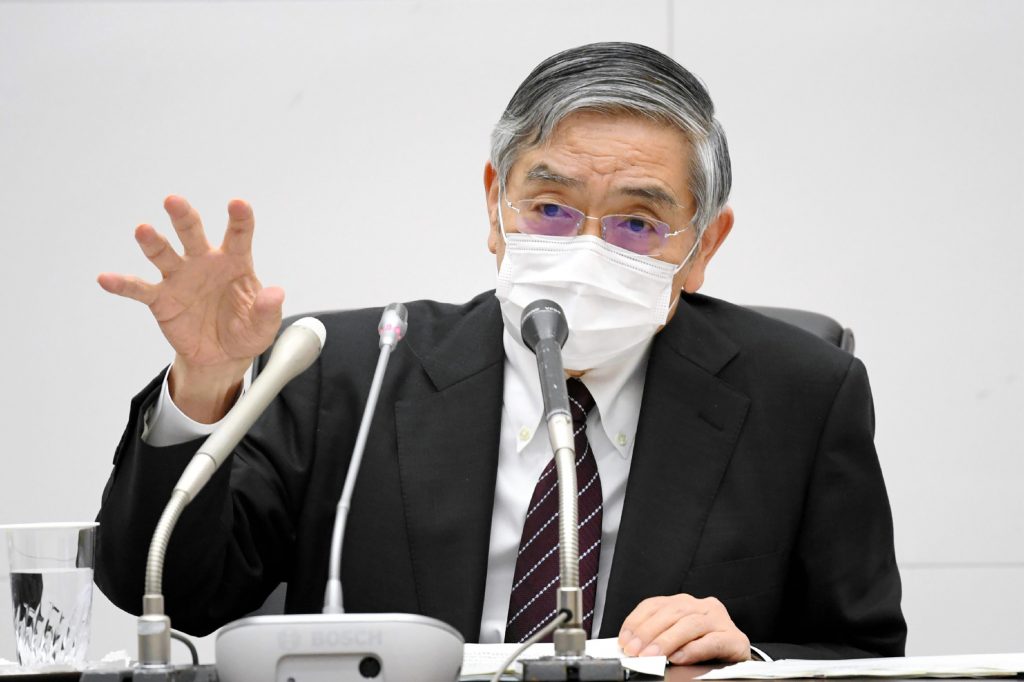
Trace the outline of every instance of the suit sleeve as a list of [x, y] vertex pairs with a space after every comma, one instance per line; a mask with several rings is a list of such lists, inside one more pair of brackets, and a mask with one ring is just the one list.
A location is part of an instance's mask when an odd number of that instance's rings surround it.
[[816, 459], [806, 493], [803, 516], [786, 588], [785, 625], [779, 632], [787, 643], [753, 643], [773, 658], [850, 658], [870, 656], [903, 656], [907, 629], [901, 610], [901, 583], [895, 556], [891, 510], [873, 440], [874, 418], [870, 388], [864, 366], [859, 360], [853, 359], [835, 397], [820, 436]]
[[[318, 373], [310, 370], [276, 399], [231, 456], [185, 510], [173, 532], [166, 554], [163, 590], [174, 627], [200, 636], [259, 607], [265, 598], [279, 583], [287, 579], [287, 561], [293, 555], [295, 506], [302, 497], [316, 432]], [[159, 395], [162, 374], [133, 399], [128, 424], [115, 454], [114, 468], [103, 492], [96, 558], [96, 584], [119, 608], [138, 614], [141, 608], [146, 559], [152, 534], [178, 478], [203, 439], [166, 447], [152, 447], [142, 440], [143, 416]]]

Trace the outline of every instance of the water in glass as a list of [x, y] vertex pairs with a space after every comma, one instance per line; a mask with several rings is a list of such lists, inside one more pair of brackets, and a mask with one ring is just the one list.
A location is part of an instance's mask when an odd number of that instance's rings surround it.
[[85, 662], [89, 638], [89, 617], [92, 599], [93, 570], [89, 568], [44, 568], [25, 571], [11, 571], [10, 578], [17, 650], [20, 664], [27, 668], [56, 664], [78, 666]]

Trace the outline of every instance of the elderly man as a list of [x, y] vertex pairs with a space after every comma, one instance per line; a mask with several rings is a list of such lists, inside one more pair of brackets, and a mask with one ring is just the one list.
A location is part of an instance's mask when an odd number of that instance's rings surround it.
[[[746, 660], [753, 651], [775, 657], [901, 655], [905, 637], [889, 506], [874, 446], [870, 391], [861, 362], [813, 337], [739, 307], [696, 294], [710, 261], [733, 226], [728, 148], [706, 90], [692, 74], [653, 48], [606, 42], [572, 49], [545, 60], [523, 82], [496, 126], [484, 180], [490, 223], [488, 244], [498, 263], [497, 288], [459, 306], [423, 301], [409, 304], [410, 335], [393, 357], [353, 499], [343, 569], [348, 610], [423, 613], [455, 625], [468, 641], [522, 641], [554, 616], [557, 535], [551, 535], [553, 481], [534, 360], [520, 338], [520, 312], [536, 298], [554, 299], [566, 310], [570, 331], [564, 357], [576, 416], [584, 625], [593, 636], [616, 636], [629, 654], [665, 654], [674, 663]], [[288, 582], [286, 610], [318, 613], [322, 601], [333, 517], [375, 360], [377, 310], [323, 315], [330, 340], [317, 364], [289, 385], [181, 519], [170, 545], [164, 582], [169, 612], [178, 628], [206, 632], [257, 607], [278, 582]], [[260, 286], [251, 261], [254, 214], [243, 200], [230, 202], [228, 228], [221, 248], [210, 247], [196, 211], [181, 197], [169, 197], [164, 205], [185, 251], [180, 254], [148, 224], [136, 229], [136, 240], [163, 277], [156, 285], [116, 273], [99, 276], [102, 288], [147, 304], [176, 353], [173, 364], [136, 397], [102, 503], [97, 582], [116, 604], [133, 611], [140, 605], [144, 554], [168, 492], [200, 441], [235, 402], [248, 368], [271, 344], [280, 325], [283, 291]]]

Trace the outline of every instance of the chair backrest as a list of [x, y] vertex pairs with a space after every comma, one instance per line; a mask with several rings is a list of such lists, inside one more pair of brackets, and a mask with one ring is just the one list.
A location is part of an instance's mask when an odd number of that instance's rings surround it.
[[767, 316], [792, 325], [811, 333], [837, 346], [850, 354], [854, 354], [855, 344], [854, 334], [850, 328], [845, 328], [832, 318], [822, 314], [803, 310], [786, 308], [757, 306], [746, 306], [750, 309]]

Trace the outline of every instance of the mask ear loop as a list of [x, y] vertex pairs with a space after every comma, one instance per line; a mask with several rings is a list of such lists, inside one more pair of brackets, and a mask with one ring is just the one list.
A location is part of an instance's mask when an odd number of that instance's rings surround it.
[[503, 241], [506, 245], [508, 244], [506, 231], [505, 230], [503, 220], [503, 210], [506, 200], [503, 187], [499, 184], [499, 189], [497, 211], [497, 218]]
[[673, 270], [673, 276], [677, 274], [689, 263], [691, 259], [696, 253], [701, 241], [700, 234], [698, 236], [690, 250], [679, 265]]
[[[700, 239], [699, 236], [681, 263], [673, 268], [672, 279], [685, 267], [690, 263], [700, 245]], [[674, 310], [678, 305], [681, 298], [681, 292], [686, 289], [681, 288], [679, 292], [672, 291], [673, 294], [665, 314], [666, 321], [672, 315]], [[665, 321], [659, 322], [659, 329], [664, 326]]]
[[[675, 269], [673, 273], [673, 277], [677, 274], [688, 264], [692, 265], [691, 260], [696, 254], [697, 250], [701, 243], [701, 235], [698, 235], [697, 239], [684, 259]], [[681, 299], [681, 293], [686, 290], [684, 286], [677, 292], [669, 306], [666, 317], [670, 317]]]

